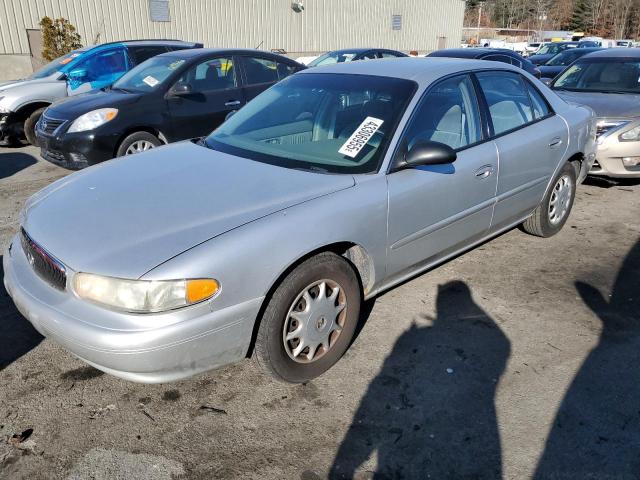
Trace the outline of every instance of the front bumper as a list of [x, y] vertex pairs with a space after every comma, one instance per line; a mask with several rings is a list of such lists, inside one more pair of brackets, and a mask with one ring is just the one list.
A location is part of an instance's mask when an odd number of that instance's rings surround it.
[[119, 137], [117, 133], [109, 133], [101, 134], [94, 131], [71, 133], [64, 132], [69, 125], [65, 124], [52, 133], [47, 133], [43, 131], [39, 122], [36, 126], [36, 134], [42, 158], [61, 167], [74, 170], [81, 169], [113, 158]]
[[635, 166], [624, 165], [623, 158], [627, 158], [640, 157], [640, 142], [623, 142], [619, 141], [618, 136], [621, 130], [616, 130], [599, 138], [596, 157], [596, 161], [589, 172], [590, 175], [603, 176], [614, 178], [640, 178], [640, 164]]
[[23, 126], [23, 122], [19, 122], [17, 119], [17, 114], [11, 112], [6, 113], [0, 113], [0, 142], [10, 138], [20, 138], [24, 135]]
[[38, 276], [31, 266], [16, 235], [5, 253], [3, 261], [5, 287], [18, 309], [41, 334], [54, 340], [82, 360], [107, 373], [135, 382], [154, 383], [173, 381], [238, 361], [246, 355], [250, 343], [253, 326], [263, 299], [259, 298], [216, 311], [212, 310], [213, 302], [207, 302], [171, 312], [159, 314], [136, 315], [108, 310], [79, 299], [68, 288], [62, 292], [52, 287]]

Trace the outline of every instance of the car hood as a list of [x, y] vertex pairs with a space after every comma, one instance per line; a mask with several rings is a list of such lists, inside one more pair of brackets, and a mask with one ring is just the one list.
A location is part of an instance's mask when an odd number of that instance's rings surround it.
[[199, 244], [249, 222], [312, 199], [351, 187], [355, 184], [353, 176], [324, 174], [283, 168], [225, 154], [188, 142], [182, 142], [128, 157], [114, 160], [75, 173], [52, 184], [32, 197], [27, 203], [22, 225], [32, 238], [51, 254], [74, 270], [126, 278], [138, 278], [161, 263]]
[[47, 77], [38, 79], [26, 79], [7, 81], [9, 82], [0, 83], [0, 95], [4, 92], [18, 88], [29, 88], [35, 85], [39, 85], [49, 83], [58, 83], [57, 75]]
[[141, 94], [133, 93], [127, 93], [107, 90], [107, 91], [96, 90], [90, 92], [64, 98], [58, 101], [48, 108], [47, 115], [53, 118], [64, 120], [71, 120], [76, 118], [83, 114], [96, 109], [110, 107], [114, 108], [135, 103], [141, 96]]
[[540, 71], [543, 77], [550, 75], [554, 76], [554, 77], [566, 68], [566, 66], [557, 66], [541, 65], [537, 67]]
[[593, 109], [599, 118], [628, 118], [640, 116], [640, 95], [634, 94], [609, 94], [593, 92], [575, 92], [559, 90], [554, 90], [561, 98], [570, 103], [585, 105]]

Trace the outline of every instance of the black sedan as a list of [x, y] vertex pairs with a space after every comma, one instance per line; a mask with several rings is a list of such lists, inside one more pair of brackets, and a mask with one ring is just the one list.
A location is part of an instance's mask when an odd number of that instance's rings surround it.
[[393, 50], [377, 48], [356, 48], [354, 49], [348, 49], [332, 51], [320, 56], [307, 65], [311, 67], [362, 60], [372, 60], [386, 58], [408, 57], [405, 53]]
[[553, 57], [543, 65], [538, 67], [541, 73], [541, 78], [545, 83], [549, 83], [554, 78], [562, 72], [567, 66], [571, 64], [579, 58], [587, 54], [595, 51], [602, 50], [601, 48], [595, 48], [574, 48], [562, 51]]
[[458, 49], [447, 49], [439, 50], [429, 53], [426, 57], [439, 57], [460, 58], [475, 59], [491, 61], [496, 61], [516, 66], [526, 71], [535, 77], [540, 78], [540, 70], [528, 60], [517, 53], [508, 49], [492, 48], [460, 48]]
[[530, 61], [536, 65], [543, 65], [557, 54], [569, 49], [580, 48], [590, 48], [599, 47], [598, 43], [591, 41], [582, 41], [578, 42], [554, 42], [546, 43], [537, 51], [532, 55], [528, 57]]
[[256, 50], [194, 49], [168, 53], [151, 58], [133, 69], [107, 89], [66, 99], [51, 106], [43, 114], [35, 129], [42, 156], [45, 160], [70, 169], [78, 169], [116, 157], [140, 152], [167, 143], [207, 135], [221, 124], [229, 113], [240, 108], [247, 102], [275, 83], [306, 67], [286, 57]]

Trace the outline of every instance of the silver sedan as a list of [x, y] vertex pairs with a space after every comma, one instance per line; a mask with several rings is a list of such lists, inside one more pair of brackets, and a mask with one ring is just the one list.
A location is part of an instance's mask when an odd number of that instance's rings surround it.
[[5, 285], [20, 311], [42, 334], [55, 340], [85, 362], [114, 375], [138, 382], [164, 382], [186, 377], [253, 355], [276, 379], [301, 383], [322, 374], [342, 357], [353, 337], [363, 301], [516, 225], [541, 238], [556, 234], [568, 219], [576, 188], [594, 162], [595, 124], [592, 110], [567, 104], [526, 72], [501, 63], [453, 59], [405, 59], [319, 67], [290, 77], [254, 99], [203, 141], [176, 144], [88, 169], [55, 182], [32, 197], [25, 206], [20, 229], [4, 256]]

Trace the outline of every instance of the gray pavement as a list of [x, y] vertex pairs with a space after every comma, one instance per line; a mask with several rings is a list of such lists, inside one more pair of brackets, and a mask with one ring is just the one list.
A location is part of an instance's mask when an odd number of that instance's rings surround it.
[[[39, 336], [15, 309], [4, 289], [0, 287], [0, 478], [149, 479], [193, 478], [250, 479], [399, 478], [468, 479], [640, 479], [640, 240], [640, 182], [612, 183], [592, 180], [579, 188], [573, 212], [562, 233], [550, 239], [538, 239], [515, 229], [450, 262], [412, 280], [370, 302], [360, 334], [344, 358], [323, 376], [301, 387], [275, 383], [259, 371], [252, 360], [172, 384], [147, 386], [122, 381], [87, 366], [53, 343]], [[69, 172], [37, 159], [37, 149], [0, 149], [0, 247], [2, 252], [18, 227], [18, 213], [27, 196]]]

